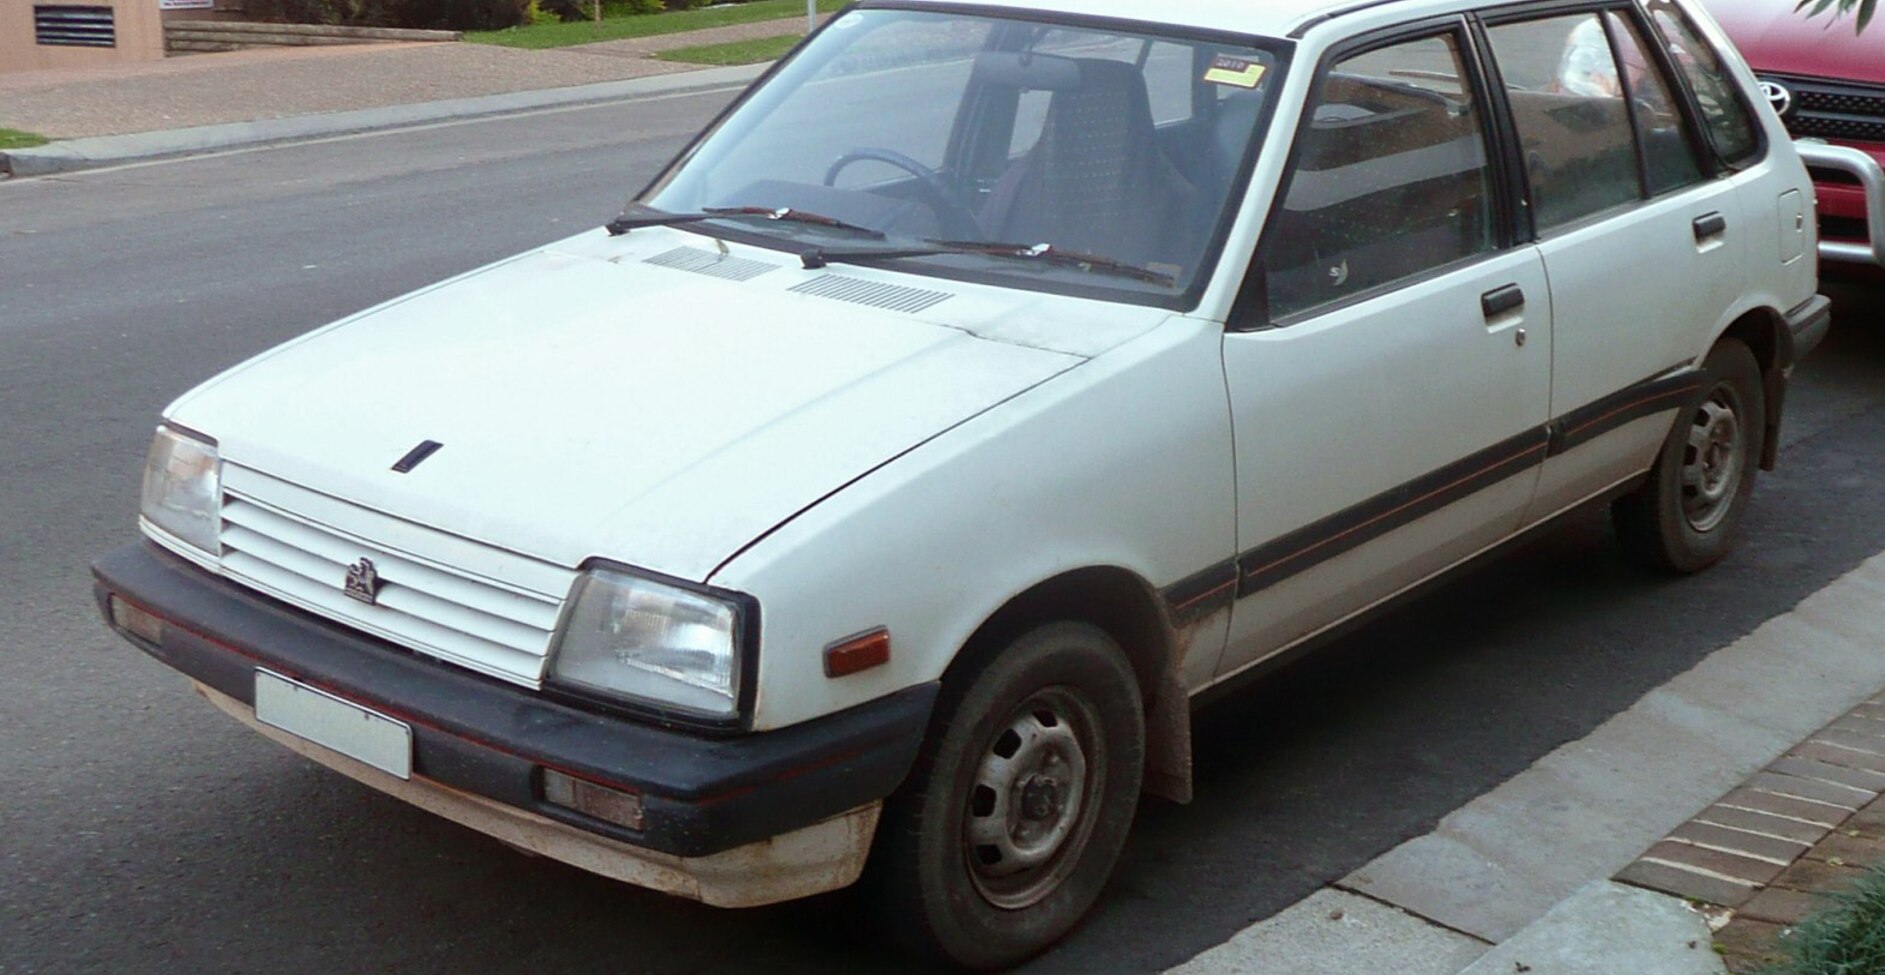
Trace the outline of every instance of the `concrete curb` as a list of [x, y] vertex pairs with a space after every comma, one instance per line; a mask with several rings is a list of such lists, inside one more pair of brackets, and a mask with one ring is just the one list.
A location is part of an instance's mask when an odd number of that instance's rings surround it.
[[431, 123], [503, 115], [539, 109], [635, 99], [751, 83], [769, 67], [769, 63], [697, 70], [620, 81], [338, 112], [120, 135], [90, 137], [52, 143], [41, 147], [0, 152], [0, 171], [17, 176], [36, 176], [257, 146], [408, 127]]

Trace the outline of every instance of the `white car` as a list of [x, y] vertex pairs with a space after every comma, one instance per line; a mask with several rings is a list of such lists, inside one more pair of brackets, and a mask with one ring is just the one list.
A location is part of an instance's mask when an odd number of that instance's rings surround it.
[[1143, 792], [1189, 798], [1191, 697], [1263, 666], [1580, 506], [1610, 503], [1628, 549], [1680, 572], [1701, 569], [1726, 553], [1760, 467], [1771, 465], [1789, 370], [1824, 331], [1807, 173], [1742, 62], [1687, 0], [1564, 3], [1040, 0], [866, 0], [844, 11], [732, 106], [613, 223], [368, 310], [253, 359], [189, 392], [163, 413], [144, 478], [142, 540], [98, 561], [97, 594], [107, 620], [226, 711], [317, 762], [506, 842], [625, 881], [728, 907], [763, 904], [869, 881], [885, 927], [915, 946], [973, 968], [1014, 964], [1065, 935], [1100, 896]]

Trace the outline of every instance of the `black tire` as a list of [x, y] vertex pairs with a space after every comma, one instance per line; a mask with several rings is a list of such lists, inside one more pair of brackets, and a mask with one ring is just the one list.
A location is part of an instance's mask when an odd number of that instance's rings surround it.
[[[1130, 829], [1142, 783], [1145, 730], [1141, 693], [1131, 664], [1108, 633], [1085, 623], [1057, 622], [1029, 631], [995, 654], [975, 673], [953, 675], [946, 683], [924, 747], [906, 785], [887, 802], [864, 888], [881, 927], [907, 950], [982, 971], [1010, 967], [1044, 950], [1070, 932], [1095, 903], [1113, 870]], [[1006, 806], [991, 783], [1008, 782]]]
[[1705, 383], [1702, 393], [1680, 413], [1644, 485], [1612, 505], [1613, 519], [1620, 540], [1629, 556], [1650, 567], [1691, 574], [1712, 565], [1729, 552], [1755, 482], [1765, 431], [1764, 381], [1759, 364], [1746, 345], [1730, 337], [1719, 342], [1704, 362]]

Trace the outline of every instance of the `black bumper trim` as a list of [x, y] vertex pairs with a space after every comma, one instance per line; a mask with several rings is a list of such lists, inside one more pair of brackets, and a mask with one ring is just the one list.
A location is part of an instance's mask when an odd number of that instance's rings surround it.
[[[287, 606], [208, 573], [147, 542], [117, 549], [94, 563], [95, 596], [108, 624], [112, 593], [165, 619], [161, 646], [118, 631], [161, 662], [252, 707], [254, 669], [262, 665], [412, 724], [415, 772], [419, 776], [647, 849], [687, 857], [705, 856], [806, 826], [889, 795], [908, 774], [928, 723], [938, 684], [918, 685], [840, 713], [771, 732], [711, 737], [596, 713], [420, 656]], [[541, 801], [538, 768], [549, 767], [641, 794], [644, 808], [644, 829], [630, 831]]]
[[1788, 312], [1785, 317], [1792, 339], [1792, 353], [1788, 365], [1796, 363], [1807, 356], [1823, 339], [1829, 330], [1831, 322], [1831, 301], [1826, 295], [1815, 294], [1814, 296]]

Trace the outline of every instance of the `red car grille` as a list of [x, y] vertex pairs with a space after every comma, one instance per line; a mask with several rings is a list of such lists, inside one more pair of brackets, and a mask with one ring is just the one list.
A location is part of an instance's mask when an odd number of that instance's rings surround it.
[[1885, 85], [1865, 85], [1811, 78], [1763, 75], [1761, 79], [1783, 86], [1791, 93], [1792, 101], [1783, 119], [1790, 133], [1797, 137], [1814, 137], [1844, 141], [1885, 142]]

